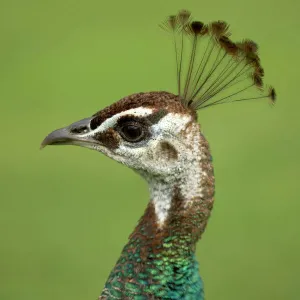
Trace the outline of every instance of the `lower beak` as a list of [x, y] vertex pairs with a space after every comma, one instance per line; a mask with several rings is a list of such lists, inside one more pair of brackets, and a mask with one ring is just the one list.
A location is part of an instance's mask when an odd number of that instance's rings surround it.
[[87, 118], [82, 120], [81, 120], [70, 125], [64, 128], [58, 129], [50, 133], [46, 137], [42, 142], [40, 148], [42, 149], [49, 145], [77, 145], [84, 146], [98, 143], [88, 134], [90, 131], [90, 126], [89, 126], [91, 118]]

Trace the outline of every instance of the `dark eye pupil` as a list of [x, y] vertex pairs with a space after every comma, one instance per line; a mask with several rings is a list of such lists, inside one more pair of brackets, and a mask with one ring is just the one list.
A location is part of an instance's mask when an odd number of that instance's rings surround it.
[[141, 127], [135, 125], [129, 124], [122, 128], [122, 131], [124, 138], [131, 142], [135, 142], [140, 141], [143, 136], [143, 131]]

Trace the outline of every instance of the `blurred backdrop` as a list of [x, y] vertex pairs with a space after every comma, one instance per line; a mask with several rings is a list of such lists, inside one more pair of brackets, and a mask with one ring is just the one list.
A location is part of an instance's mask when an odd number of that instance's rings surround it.
[[172, 40], [157, 26], [164, 18], [182, 8], [190, 9], [195, 17], [205, 22], [222, 19], [230, 23], [234, 39], [251, 38], [259, 44], [262, 63], [266, 71], [265, 81], [274, 85], [278, 94], [278, 104], [272, 109], [266, 101], [225, 105], [200, 111], [199, 117], [204, 133], [210, 143], [214, 159], [216, 180], [216, 204], [206, 232], [198, 245], [197, 253], [208, 300], [299, 299], [298, 287], [300, 271], [299, 208], [299, 132], [300, 128], [298, 91], [299, 81], [299, 2], [291, 0], [284, 1], [258, 0], [247, 2], [236, 0], [221, 1], [161, 0], [144, 1], [44, 0], [0, 0], [0, 115], [1, 135], [0, 182], [0, 300], [20, 299], [25, 300], [96, 299], [126, 240], [144, 209], [148, 200], [147, 185], [130, 170], [98, 153], [77, 147], [50, 147], [41, 152], [38, 145], [50, 131], [86, 117], [126, 95], [141, 91], [164, 90], [176, 92], [175, 64]]

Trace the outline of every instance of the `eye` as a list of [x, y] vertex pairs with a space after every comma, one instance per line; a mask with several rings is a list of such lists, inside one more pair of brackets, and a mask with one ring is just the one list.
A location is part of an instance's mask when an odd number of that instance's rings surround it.
[[144, 138], [145, 134], [143, 126], [141, 124], [134, 122], [129, 122], [122, 125], [119, 130], [120, 134], [123, 138], [129, 142], [138, 142], [142, 140]]

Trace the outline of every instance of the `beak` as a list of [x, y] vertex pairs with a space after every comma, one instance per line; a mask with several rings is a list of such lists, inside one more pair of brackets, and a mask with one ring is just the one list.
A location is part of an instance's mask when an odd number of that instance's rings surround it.
[[93, 139], [89, 132], [91, 132], [90, 126], [90, 122], [92, 118], [88, 118], [81, 120], [70, 125], [64, 128], [58, 129], [50, 133], [46, 137], [42, 142], [40, 148], [41, 149], [49, 145], [77, 145], [86, 147], [91, 146], [97, 144], [97, 141]]

